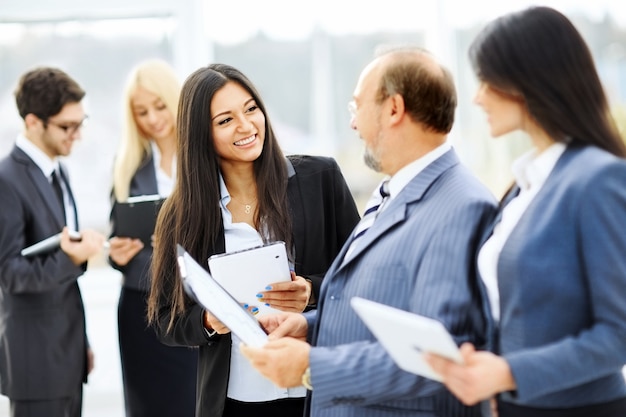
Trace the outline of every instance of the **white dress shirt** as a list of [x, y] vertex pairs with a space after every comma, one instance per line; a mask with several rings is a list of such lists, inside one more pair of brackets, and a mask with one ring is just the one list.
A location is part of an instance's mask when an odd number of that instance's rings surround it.
[[[306, 396], [305, 387], [289, 388], [279, 388], [253, 368], [249, 361], [241, 353], [239, 347], [241, 341], [236, 335], [231, 334], [232, 339], [229, 380], [228, 384], [227, 397], [235, 400], [249, 402], [262, 402], [286, 398], [297, 398]], [[221, 196], [220, 205], [224, 226], [226, 253], [262, 245], [263, 239], [256, 229], [246, 223], [233, 223], [231, 214], [227, 207], [231, 199], [223, 179], [220, 174], [220, 184]]]
[[390, 194], [383, 205], [378, 209], [378, 213], [381, 213], [390, 203], [405, 187], [408, 183], [430, 164], [451, 149], [451, 145], [446, 142], [414, 161], [400, 169], [394, 176], [389, 179], [389, 192]]
[[153, 161], [156, 175], [157, 187], [158, 193], [160, 197], [167, 198], [172, 192], [175, 182], [177, 165], [176, 164], [176, 157], [173, 158], [171, 168], [171, 178], [161, 167], [161, 153], [158, 147], [154, 141], [150, 141], [151, 148], [153, 157]]
[[520, 193], [508, 203], [502, 212], [501, 220], [494, 228], [493, 233], [480, 249], [478, 257], [478, 267], [487, 291], [491, 309], [494, 320], [499, 321], [500, 315], [499, 292], [498, 285], [497, 266], [500, 253], [511, 233], [530, 204], [544, 184], [566, 147], [564, 143], [555, 143], [539, 154], [534, 149], [523, 155], [514, 162], [512, 169], [516, 182], [520, 189]]

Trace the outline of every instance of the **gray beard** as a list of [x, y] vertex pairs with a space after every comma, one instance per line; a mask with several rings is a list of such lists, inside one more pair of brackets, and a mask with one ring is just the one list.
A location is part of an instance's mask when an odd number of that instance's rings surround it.
[[379, 161], [374, 157], [370, 151], [366, 148], [363, 157], [365, 163], [367, 167], [368, 167], [376, 172], [381, 172], [382, 168]]

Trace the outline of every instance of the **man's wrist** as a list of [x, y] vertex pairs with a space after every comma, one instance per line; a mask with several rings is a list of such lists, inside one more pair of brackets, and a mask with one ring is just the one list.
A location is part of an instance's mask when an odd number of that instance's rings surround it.
[[303, 386], [307, 389], [312, 391], [313, 389], [311, 382], [311, 372], [310, 367], [307, 367], [302, 376], [302, 377], [301, 381]]

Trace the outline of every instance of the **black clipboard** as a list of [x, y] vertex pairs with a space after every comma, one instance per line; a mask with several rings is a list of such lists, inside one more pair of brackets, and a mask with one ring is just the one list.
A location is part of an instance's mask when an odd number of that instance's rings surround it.
[[139, 238], [146, 246], [151, 246], [152, 242], [152, 237], [155, 228], [157, 215], [165, 199], [157, 195], [144, 195], [146, 196], [131, 197], [125, 202], [116, 202], [113, 211], [113, 221], [115, 225], [115, 234], [119, 237]]

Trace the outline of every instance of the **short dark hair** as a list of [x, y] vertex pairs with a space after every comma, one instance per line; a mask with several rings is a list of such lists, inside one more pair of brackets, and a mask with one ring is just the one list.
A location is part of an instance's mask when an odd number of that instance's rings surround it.
[[435, 61], [429, 52], [423, 49], [415, 47], [397, 47], [382, 51], [382, 55], [393, 55], [384, 68], [377, 96], [379, 102], [394, 94], [400, 94], [403, 98], [406, 111], [414, 121], [421, 123], [427, 128], [438, 133], [449, 133], [453, 126], [457, 101], [456, 90], [452, 76], [449, 70]]
[[609, 112], [609, 106], [590, 51], [585, 41], [570, 20], [558, 11], [547, 7], [533, 7], [505, 15], [489, 23], [479, 34], [470, 46], [469, 57], [477, 77], [495, 89], [523, 99], [529, 113], [554, 140], [562, 142], [572, 141], [597, 146], [619, 156], [626, 156], [626, 150]]
[[22, 75], [15, 91], [16, 102], [19, 113], [23, 120], [28, 114], [33, 114], [45, 122], [51, 117], [59, 113], [66, 104], [80, 102], [85, 95], [85, 92], [74, 79], [60, 69], [48, 67], [38, 67]]

